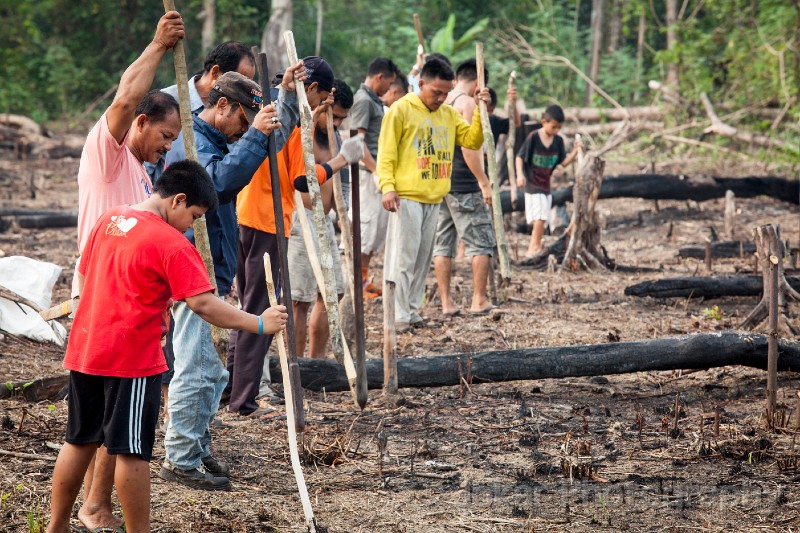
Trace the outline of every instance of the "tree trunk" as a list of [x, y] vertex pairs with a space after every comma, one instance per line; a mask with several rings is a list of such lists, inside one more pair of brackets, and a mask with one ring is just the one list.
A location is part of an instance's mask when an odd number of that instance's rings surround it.
[[[761, 276], [752, 275], [750, 276], [725, 276], [705, 277], [671, 278], [642, 282], [625, 288], [624, 294], [628, 296], [663, 298], [714, 298], [730, 296], [760, 296], [763, 291], [763, 281]], [[800, 277], [787, 277], [787, 283], [796, 290], [800, 290]]]
[[[756, 252], [756, 246], [752, 242], [746, 241], [725, 241], [721, 242], [714, 242], [711, 246], [711, 252], [713, 257], [718, 258], [732, 258], [748, 256]], [[679, 257], [684, 258], [690, 258], [703, 259], [705, 253], [704, 246], [686, 246], [679, 249]]]
[[[733, 365], [740, 365], [765, 369], [767, 365], [767, 336], [733, 331], [720, 332], [640, 341], [558, 347], [547, 347], [422, 357], [407, 357], [398, 359], [398, 386], [402, 388], [448, 386], [457, 385], [469, 377], [471, 383], [483, 383], [617, 374], [682, 369], [702, 369]], [[328, 392], [348, 390], [348, 382], [342, 366], [332, 360], [302, 359], [299, 361], [303, 387], [317, 391], [324, 389]], [[800, 343], [782, 341], [778, 344], [780, 349], [779, 370], [800, 369]], [[369, 389], [380, 389], [383, 385], [383, 360], [370, 358], [366, 364]], [[278, 358], [270, 357], [269, 364], [272, 372], [279, 372]]]
[[263, 31], [261, 42], [261, 49], [267, 53], [269, 66], [272, 70], [272, 76], [276, 72], [288, 66], [287, 52], [285, 42], [283, 36], [285, 32], [292, 29], [293, 13], [293, 7], [292, 0], [272, 0], [270, 18]]
[[216, 0], [203, 0], [203, 6], [202, 17], [203, 23], [201, 37], [201, 43], [203, 55], [209, 52], [213, 47], [216, 40], [215, 32], [216, 26]]
[[[677, 5], [677, 0], [666, 0], [666, 13], [667, 35], [667, 50], [671, 51], [678, 43], [677, 33], [676, 29], [678, 8]], [[667, 84], [677, 90], [679, 82], [678, 69], [678, 61], [674, 58], [670, 58], [667, 67]]]
[[637, 41], [636, 64], [636, 75], [635, 87], [633, 97], [633, 102], [638, 103], [640, 99], [644, 59], [644, 53], [646, 34], [646, 23], [645, 8], [640, 6]]
[[[601, 186], [599, 198], [638, 198], [656, 200], [666, 199], [704, 201], [724, 197], [727, 190], [732, 190], [738, 198], [751, 198], [764, 195], [796, 205], [800, 204], [800, 180], [792, 180], [775, 176], [731, 178], [707, 176], [662, 175], [654, 174], [615, 175], [604, 179]], [[562, 205], [573, 200], [573, 187], [568, 187], [553, 191], [553, 206]], [[504, 213], [512, 212], [510, 193], [506, 191], [500, 194]], [[513, 210], [524, 211], [524, 206], [517, 205]]]
[[622, 14], [623, 4], [621, 0], [610, 0], [607, 38], [606, 51], [610, 53], [614, 52], [618, 49], [622, 27]]
[[[603, 24], [605, 5], [605, 0], [592, 0], [591, 27], [591, 48], [588, 75], [591, 80], [597, 82], [600, 66], [601, 51], [603, 39]], [[587, 85], [585, 102], [587, 106], [592, 105], [592, 99], [593, 91], [592, 87]]]
[[57, 401], [66, 397], [69, 380], [69, 375], [59, 375], [50, 377], [40, 378], [29, 381], [7, 382], [0, 389], [0, 399], [6, 398], [21, 397], [28, 401], [34, 402], [45, 401]]

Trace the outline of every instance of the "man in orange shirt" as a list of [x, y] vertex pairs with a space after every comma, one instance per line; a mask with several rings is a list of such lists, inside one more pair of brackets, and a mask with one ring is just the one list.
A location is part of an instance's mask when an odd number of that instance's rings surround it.
[[[279, 284], [278, 246], [269, 163], [266, 159], [246, 187], [239, 193], [236, 207], [239, 225], [239, 236], [236, 280], [238, 296], [243, 310], [259, 309], [263, 310], [269, 307], [263, 261], [263, 253], [268, 253], [272, 259], [273, 277]], [[258, 412], [257, 398], [266, 354], [272, 340], [272, 335], [259, 336], [244, 332], [232, 332], [228, 359], [229, 381], [227, 389], [230, 395], [229, 410], [245, 416]], [[300, 129], [296, 127], [283, 149], [277, 154], [285, 234], [289, 239], [291, 228], [291, 220], [294, 209], [294, 189], [308, 192]], [[319, 104], [330, 104], [334, 80], [332, 68], [324, 59], [312, 56], [303, 59], [307, 74], [305, 85], [310, 107], [324, 112], [325, 107]], [[346, 165], [357, 162], [365, 153], [362, 137], [357, 137], [344, 142], [338, 155], [327, 162], [316, 166], [319, 182], [323, 183]]]

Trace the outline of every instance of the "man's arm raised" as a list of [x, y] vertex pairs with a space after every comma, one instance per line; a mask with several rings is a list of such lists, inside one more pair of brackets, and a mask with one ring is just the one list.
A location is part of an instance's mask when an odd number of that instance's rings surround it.
[[178, 12], [170, 10], [159, 21], [154, 38], [137, 60], [128, 67], [122, 77], [114, 100], [106, 112], [106, 118], [109, 130], [117, 142], [121, 143], [130, 128], [135, 115], [135, 109], [141, 100], [153, 84], [155, 73], [162, 58], [185, 34], [184, 24]]

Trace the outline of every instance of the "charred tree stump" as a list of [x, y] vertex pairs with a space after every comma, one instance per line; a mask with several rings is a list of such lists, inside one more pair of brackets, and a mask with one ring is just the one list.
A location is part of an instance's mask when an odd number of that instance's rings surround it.
[[[625, 288], [624, 294], [628, 296], [663, 298], [703, 298], [708, 299], [729, 296], [758, 296], [762, 294], [763, 288], [762, 276], [729, 276], [670, 278], [642, 282]], [[788, 284], [796, 290], [800, 290], [800, 277], [786, 277]]]
[[[780, 238], [780, 227], [769, 224], [756, 228], [753, 233], [757, 251], [756, 253], [763, 279], [763, 292], [762, 299], [740, 325], [741, 329], [756, 329], [769, 316], [770, 302], [775, 298], [777, 307], [777, 331], [785, 335], [800, 335], [800, 329], [789, 321], [787, 314], [787, 298], [800, 302], [800, 294], [790, 286], [784, 274], [783, 263], [785, 252], [785, 244]], [[771, 285], [771, 273], [773, 269], [777, 269], [777, 291], [773, 293]]]
[[562, 261], [562, 265], [572, 270], [582, 267], [588, 270], [606, 269], [606, 265], [600, 253], [600, 226], [596, 210], [596, 206], [600, 191], [605, 163], [603, 159], [591, 154], [581, 158], [576, 178], [573, 194], [574, 198], [572, 220], [565, 233], [569, 236], [568, 244]]

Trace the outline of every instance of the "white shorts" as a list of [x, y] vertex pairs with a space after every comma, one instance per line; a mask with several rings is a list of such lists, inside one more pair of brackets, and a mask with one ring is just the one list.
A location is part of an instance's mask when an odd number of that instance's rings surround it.
[[525, 193], [525, 206], [526, 222], [529, 224], [536, 220], [541, 220], [545, 221], [545, 228], [548, 224], [552, 202], [552, 194], [535, 193], [533, 194]]
[[[377, 175], [370, 172], [361, 164], [359, 176], [360, 210], [361, 250], [362, 254], [372, 254], [381, 253], [384, 249], [389, 216], [389, 212], [382, 207], [382, 194], [377, 184], [378, 180]], [[352, 221], [352, 211], [350, 215]]]

